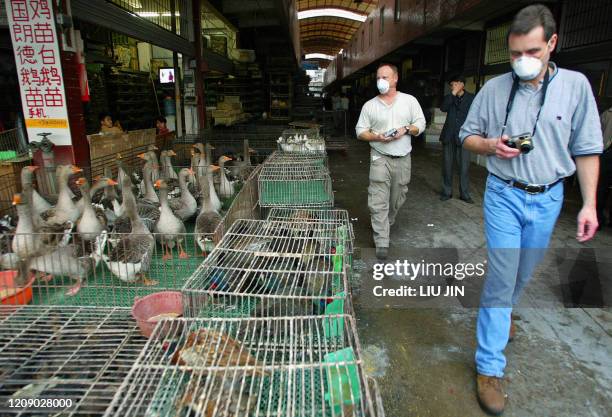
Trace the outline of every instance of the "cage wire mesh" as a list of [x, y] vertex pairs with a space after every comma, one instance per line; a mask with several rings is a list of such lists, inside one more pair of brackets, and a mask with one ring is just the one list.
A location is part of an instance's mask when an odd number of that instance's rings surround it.
[[150, 339], [114, 398], [105, 416], [200, 416], [204, 417], [269, 416], [287, 417], [310, 416], [384, 416], [378, 397], [373, 400], [364, 372], [354, 319], [348, 315], [338, 315], [333, 317], [288, 317], [237, 319], [180, 319], [160, 321]]
[[[87, 308], [24, 306], [0, 306], [0, 398], [4, 398], [0, 405], [0, 415], [17, 417], [51, 415], [92, 417], [103, 415], [147, 341], [142, 337], [128, 309], [104, 308]], [[29, 408], [20, 407], [22, 402], [12, 403], [19, 405], [10, 407], [9, 400], [32, 400]], [[50, 400], [45, 406], [41, 407], [41, 399]]]
[[327, 168], [309, 162], [297, 163], [291, 164], [283, 164], [277, 165], [264, 163], [259, 178], [259, 202], [261, 207], [332, 207], [334, 200], [331, 178]]
[[193, 317], [260, 317], [335, 314], [352, 312], [348, 290], [345, 253], [343, 247], [345, 236], [334, 224], [301, 224], [290, 222], [276, 222], [261, 220], [237, 220], [215, 248], [189, 279], [183, 288], [185, 315]]
[[19, 129], [11, 129], [0, 132], [0, 161], [8, 161], [28, 156], [28, 146], [25, 137], [19, 131]]
[[346, 243], [346, 253], [353, 254], [353, 246], [355, 237], [352, 223], [351, 223], [348, 211], [343, 209], [319, 209], [297, 208], [275, 207], [269, 210], [266, 219], [272, 221], [281, 221], [292, 222], [300, 224], [307, 223], [320, 223], [333, 224], [337, 226], [345, 226], [348, 233]]
[[328, 162], [326, 154], [306, 153], [295, 152], [275, 151], [264, 162], [266, 166], [284, 165], [301, 164], [305, 164], [314, 166], [318, 166], [323, 168], [328, 169]]

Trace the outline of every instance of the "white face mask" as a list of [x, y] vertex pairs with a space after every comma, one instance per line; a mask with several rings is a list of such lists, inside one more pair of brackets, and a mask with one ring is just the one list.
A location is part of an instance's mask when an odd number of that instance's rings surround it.
[[389, 91], [390, 87], [389, 81], [386, 80], [381, 78], [377, 80], [377, 87], [380, 93], [381, 94], [385, 94]]
[[543, 67], [543, 63], [540, 59], [533, 57], [522, 56], [512, 62], [512, 67], [517, 76], [523, 81], [527, 81], [535, 79], [541, 72]]

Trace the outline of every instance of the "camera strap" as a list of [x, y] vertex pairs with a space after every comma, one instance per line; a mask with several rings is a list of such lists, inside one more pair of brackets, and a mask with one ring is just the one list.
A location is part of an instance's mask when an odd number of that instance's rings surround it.
[[[501, 135], [499, 136], [502, 137], [506, 129], [508, 120], [514, 101], [517, 92], [519, 88], [520, 78], [513, 73], [513, 83], [509, 98], [506, 109], [506, 113]], [[541, 112], [543, 108], [550, 79], [550, 72], [547, 68], [543, 81], [540, 107], [536, 116], [536, 120], [531, 134], [532, 138], [535, 136], [536, 131]]]

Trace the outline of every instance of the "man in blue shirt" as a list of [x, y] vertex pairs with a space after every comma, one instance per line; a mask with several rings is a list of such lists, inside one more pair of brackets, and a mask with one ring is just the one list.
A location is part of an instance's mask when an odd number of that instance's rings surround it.
[[588, 80], [580, 73], [557, 68], [549, 58], [557, 43], [556, 25], [550, 10], [540, 4], [523, 8], [515, 17], [508, 31], [508, 46], [512, 71], [488, 81], [475, 98], [459, 136], [467, 150], [487, 156], [488, 177], [484, 201], [485, 232], [488, 251], [488, 272], [481, 296], [477, 325], [477, 348], [475, 357], [477, 372], [477, 395], [481, 407], [490, 414], [500, 415], [506, 405], [501, 383], [506, 361], [503, 351], [514, 332], [511, 319], [511, 311], [536, 267], [542, 260], [563, 203], [563, 179], [577, 171], [583, 199], [583, 206], [578, 215], [577, 240], [582, 243], [592, 238], [598, 226], [596, 210], [596, 191], [600, 156], [603, 146], [599, 117], [594, 97]]

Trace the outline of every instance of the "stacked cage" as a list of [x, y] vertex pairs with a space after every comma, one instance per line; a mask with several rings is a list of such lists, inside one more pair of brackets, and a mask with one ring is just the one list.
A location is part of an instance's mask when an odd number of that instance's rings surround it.
[[146, 341], [140, 334], [128, 310], [111, 308], [88, 308], [41, 306], [18, 307], [14, 306], [0, 306], [0, 350], [2, 354], [0, 361], [0, 396], [4, 399], [0, 405], [0, 416], [62, 415], [67, 416], [102, 416], [142, 350]]
[[106, 416], [200, 416], [204, 417], [257, 416], [344, 416], [384, 416], [380, 402], [373, 402], [370, 391], [372, 384], [365, 376], [353, 318], [347, 314], [332, 317], [316, 316], [304, 317], [197, 319], [164, 320], [160, 323], [108, 409]]
[[269, 157], [263, 164], [258, 182], [259, 186], [259, 205], [264, 208], [269, 207], [333, 207], [334, 201], [331, 179], [325, 154], [309, 153], [276, 152]]
[[185, 314], [194, 317], [268, 317], [326, 315], [352, 312], [348, 291], [345, 249], [349, 240], [348, 230], [343, 226], [325, 223], [299, 223], [287, 221], [239, 220], [233, 224], [221, 241], [183, 287]]

